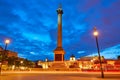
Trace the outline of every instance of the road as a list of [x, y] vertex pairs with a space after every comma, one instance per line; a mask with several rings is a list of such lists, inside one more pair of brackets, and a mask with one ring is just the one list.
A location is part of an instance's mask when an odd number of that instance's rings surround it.
[[0, 80], [120, 80], [120, 72], [110, 72], [104, 73], [105, 77], [104, 79], [100, 78], [100, 72], [63, 72], [65, 71], [61, 72], [57, 72], [53, 71], [53, 72], [48, 71], [50, 72], [45, 71], [45, 72], [34, 71], [30, 71], [26, 72], [28, 71], [22, 71], [18, 72], [12, 71], [14, 72], [2, 72], [2, 75], [0, 76]]

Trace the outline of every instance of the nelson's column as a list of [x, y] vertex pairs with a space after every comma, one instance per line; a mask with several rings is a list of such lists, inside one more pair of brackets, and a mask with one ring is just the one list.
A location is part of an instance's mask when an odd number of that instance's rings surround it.
[[58, 34], [57, 39], [57, 47], [54, 51], [54, 61], [64, 61], [64, 56], [65, 52], [62, 47], [62, 17], [63, 11], [61, 7], [60, 6], [57, 10], [58, 18], [58, 32], [57, 36]]

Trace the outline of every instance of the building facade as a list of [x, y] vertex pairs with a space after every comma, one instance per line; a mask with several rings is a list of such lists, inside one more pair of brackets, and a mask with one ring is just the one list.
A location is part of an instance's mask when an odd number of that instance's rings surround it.
[[1, 46], [0, 48], [0, 54], [4, 54], [8, 57], [18, 57], [18, 53], [16, 52], [15, 52], [8, 50], [4, 51], [4, 50]]
[[[77, 70], [82, 70], [82, 71], [86, 70], [84, 71], [89, 70], [87, 71], [91, 70], [96, 71], [100, 70], [100, 66], [99, 61], [95, 61], [97, 60], [96, 56], [94, 57], [83, 57], [78, 60], [72, 60], [74, 59], [71, 60], [71, 58], [74, 58], [74, 56], [71, 56], [70, 59], [70, 60], [68, 60], [64, 61], [64, 63], [67, 69], [64, 70], [74, 70], [72, 69]], [[102, 67], [104, 71], [112, 71], [110, 70], [120, 71], [120, 60], [107, 59], [103, 59], [105, 60], [102, 60]], [[48, 62], [50, 61], [46, 62], [39, 61], [38, 64], [42, 66], [43, 69], [54, 69], [53, 65], [54, 66], [53, 64], [55, 64], [55, 62]], [[58, 67], [59, 69], [61, 68], [59, 67]]]

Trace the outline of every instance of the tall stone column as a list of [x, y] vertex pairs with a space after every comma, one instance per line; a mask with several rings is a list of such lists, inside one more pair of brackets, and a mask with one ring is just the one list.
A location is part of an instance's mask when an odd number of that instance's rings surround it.
[[62, 47], [62, 17], [63, 11], [61, 7], [60, 6], [57, 10], [58, 18], [58, 30], [57, 43], [57, 47], [54, 51], [54, 61], [64, 61], [64, 56], [65, 52]]

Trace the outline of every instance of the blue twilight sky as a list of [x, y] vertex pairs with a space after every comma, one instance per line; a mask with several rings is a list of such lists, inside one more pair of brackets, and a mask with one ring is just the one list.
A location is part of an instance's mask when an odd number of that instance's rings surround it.
[[61, 3], [62, 4], [62, 8], [64, 13], [62, 18], [63, 18], [62, 26], [63, 28], [63, 47], [66, 52], [65, 57], [65, 59], [69, 59], [72, 53], [73, 54], [78, 58], [85, 56], [92, 55], [97, 55], [97, 52], [95, 40], [94, 36], [92, 35], [93, 27], [96, 26], [99, 32], [99, 43], [100, 47], [101, 55], [105, 56], [105, 58], [115, 58], [119, 55], [120, 55], [120, 6], [120, 0], [0, 0], [0, 46], [5, 47], [4, 40], [7, 38], [11, 40], [11, 43], [9, 44], [7, 49], [17, 52], [18, 52], [18, 56], [32, 60], [45, 60], [46, 57], [51, 60], [53, 60], [54, 56], [53, 50], [56, 48], [57, 40], [57, 15], [56, 8], [57, 10], [59, 4]]

